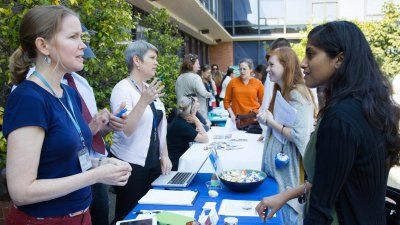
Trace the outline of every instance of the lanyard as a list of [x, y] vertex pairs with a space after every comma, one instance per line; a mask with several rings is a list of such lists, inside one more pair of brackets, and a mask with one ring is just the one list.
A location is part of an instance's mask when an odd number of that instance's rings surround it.
[[[75, 115], [73, 106], [71, 100], [67, 91], [61, 86], [63, 88], [65, 95], [66, 93], [68, 104], [72, 111], [72, 115], [71, 113], [61, 100], [61, 99], [57, 97], [57, 98], [62, 105], [66, 111], [68, 115], [72, 121], [74, 125], [80, 136], [80, 140], [85, 148], [85, 144], [81, 129], [78, 123]], [[32, 74], [39, 78], [46, 87], [50, 89], [54, 96], [56, 96], [56, 94], [50, 85], [47, 81], [39, 72], [35, 71]]]
[[[153, 126], [157, 132], [158, 117], [157, 110], [156, 108], [155, 113], [153, 111], [153, 118], [154, 116], [153, 122]], [[132, 82], [133, 85], [137, 90], [141, 95], [142, 93], [135, 81], [131, 78], [128, 79]], [[153, 104], [154, 104], [154, 102], [150, 103]]]

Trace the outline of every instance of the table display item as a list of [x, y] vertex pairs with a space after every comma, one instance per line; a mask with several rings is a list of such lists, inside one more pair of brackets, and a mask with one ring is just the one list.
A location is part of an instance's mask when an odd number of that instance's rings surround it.
[[157, 224], [162, 225], [185, 225], [189, 222], [193, 222], [194, 219], [190, 217], [185, 216], [174, 213], [168, 212], [163, 212], [156, 215], [157, 220]]
[[204, 150], [209, 150], [213, 149], [218, 150], [233, 150], [242, 149], [243, 147], [238, 145], [238, 144], [232, 141], [227, 140], [225, 141], [211, 142], [210, 144], [204, 147]]
[[223, 185], [229, 189], [233, 191], [240, 192], [247, 192], [255, 189], [259, 187], [264, 181], [267, 176], [264, 172], [256, 170], [247, 170], [245, 169], [241, 170], [236, 169], [232, 170], [224, 171], [219, 175], [219, 177]]
[[235, 217], [226, 217], [224, 220], [224, 225], [238, 225], [238, 219]]

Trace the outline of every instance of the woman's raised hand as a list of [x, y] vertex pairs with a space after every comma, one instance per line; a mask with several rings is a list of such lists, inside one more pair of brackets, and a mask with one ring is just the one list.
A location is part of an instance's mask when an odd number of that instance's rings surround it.
[[161, 81], [160, 81], [156, 78], [147, 86], [143, 85], [142, 90], [141, 96], [140, 100], [147, 104], [149, 104], [158, 98], [162, 97], [165, 95], [162, 92], [164, 88]]

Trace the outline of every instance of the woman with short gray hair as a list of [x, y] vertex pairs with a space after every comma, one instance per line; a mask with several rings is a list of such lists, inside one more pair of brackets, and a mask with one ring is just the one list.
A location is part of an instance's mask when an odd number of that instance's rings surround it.
[[125, 52], [125, 59], [129, 74], [128, 77], [122, 80], [114, 87], [111, 97], [111, 107], [113, 111], [117, 110], [120, 104], [126, 103], [126, 110], [127, 124], [124, 130], [119, 132], [114, 132], [113, 142], [111, 149], [111, 154], [120, 159], [129, 163], [133, 169], [132, 175], [127, 184], [124, 188], [115, 187], [116, 195], [115, 221], [122, 220], [136, 205], [138, 201], [150, 188], [152, 183], [161, 173], [166, 174], [171, 170], [172, 166], [171, 162], [168, 156], [168, 150], [166, 140], [167, 124], [164, 105], [159, 98], [163, 96], [163, 85], [155, 78], [149, 85], [145, 82], [152, 79], [155, 75], [158, 64], [157, 59], [158, 51], [156, 47], [145, 41], [141, 40], [130, 43]]

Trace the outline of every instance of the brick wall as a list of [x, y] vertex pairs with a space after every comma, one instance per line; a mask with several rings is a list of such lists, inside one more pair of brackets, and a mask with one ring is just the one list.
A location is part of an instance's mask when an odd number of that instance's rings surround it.
[[228, 67], [232, 65], [233, 65], [233, 42], [226, 42], [224, 43], [220, 43], [216, 45], [209, 45], [208, 49], [209, 53], [209, 59], [210, 65], [215, 63], [219, 65], [220, 70], [225, 73]]

